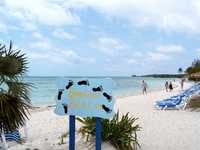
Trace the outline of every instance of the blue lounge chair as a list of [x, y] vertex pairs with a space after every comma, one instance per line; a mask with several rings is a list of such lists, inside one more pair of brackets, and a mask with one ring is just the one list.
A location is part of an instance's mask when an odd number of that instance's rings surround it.
[[160, 101], [156, 103], [156, 107], [157, 106], [161, 109], [173, 108], [174, 107], [178, 106], [182, 101], [182, 99], [177, 99], [171, 100], [173, 99], [168, 99], [165, 101]]
[[21, 139], [22, 139], [26, 140], [28, 137], [28, 133], [26, 123], [25, 124], [23, 128], [24, 128], [24, 136], [25, 137], [21, 138], [21, 134], [20, 135], [19, 130], [12, 131], [12, 132], [10, 131], [6, 132], [4, 131], [0, 132], [0, 141], [2, 141], [4, 146], [4, 150], [5, 149], [7, 150], [8, 148], [7, 142], [5, 141], [13, 141], [20, 142]]
[[0, 141], [2, 141], [4, 149], [7, 150], [8, 149], [8, 145], [7, 145], [6, 141], [14, 141], [19, 142], [21, 138], [20, 135], [19, 131], [18, 130], [14, 131], [10, 132], [11, 131], [7, 132], [2, 131], [2, 133], [0, 133]]
[[187, 101], [191, 96], [192, 95], [185, 94], [181, 94], [183, 95], [175, 96], [171, 97], [171, 98], [159, 101], [156, 102], [155, 105], [158, 109], [165, 109], [174, 108], [178, 109], [185, 108]]
[[195, 94], [200, 92], [200, 83], [199, 83], [186, 90], [182, 93], [181, 94], [176, 96], [172, 96], [171, 98], [159, 101], [156, 101], [155, 106], [159, 109], [175, 108], [179, 109], [181, 108], [185, 108], [187, 101], [187, 100]]
[[[10, 141], [14, 141], [19, 142], [21, 138], [20, 135], [19, 131], [17, 130], [12, 132], [8, 131], [10, 132], [6, 132], [4, 133], [5, 139], [5, 140]], [[3, 140], [1, 135], [0, 139]]]

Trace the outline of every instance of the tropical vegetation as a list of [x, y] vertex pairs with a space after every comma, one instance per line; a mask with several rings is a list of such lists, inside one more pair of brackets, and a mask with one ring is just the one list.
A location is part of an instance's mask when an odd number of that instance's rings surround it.
[[196, 73], [200, 73], [200, 60], [198, 59], [197, 59], [193, 61], [191, 66], [187, 68], [185, 72], [188, 74], [190, 80], [200, 80], [200, 76], [198, 77], [193, 75]]
[[184, 74], [152, 74], [148, 75], [141, 76], [143, 77], [147, 77], [160, 78], [182, 78], [186, 75]]
[[193, 111], [200, 111], [200, 96], [195, 96], [193, 97], [189, 100], [189, 101], [186, 106], [186, 109], [189, 109]]
[[197, 59], [193, 61], [191, 66], [186, 69], [186, 73], [190, 74], [200, 72], [200, 60], [198, 59]]
[[[134, 150], [140, 147], [138, 142], [137, 133], [141, 128], [138, 124], [135, 123], [138, 118], [130, 117], [128, 113], [124, 115], [122, 115], [121, 119], [119, 116], [119, 111], [118, 113], [114, 115], [114, 117], [110, 120], [106, 119], [102, 119], [102, 141], [111, 143], [116, 149], [123, 150]], [[92, 140], [95, 136], [95, 118], [77, 118], [77, 120], [83, 124], [79, 131], [86, 139], [88, 141], [92, 141]]]
[[11, 41], [9, 45], [7, 48], [5, 44], [0, 44], [0, 131], [4, 130], [5, 131], [12, 131], [24, 125], [26, 119], [28, 119], [28, 109], [31, 108], [29, 95], [30, 87], [31, 87], [29, 83], [25, 83], [23, 80], [23, 76], [24, 76], [27, 70], [27, 59], [24, 53], [21, 52], [21, 50], [13, 50], [13, 45]]

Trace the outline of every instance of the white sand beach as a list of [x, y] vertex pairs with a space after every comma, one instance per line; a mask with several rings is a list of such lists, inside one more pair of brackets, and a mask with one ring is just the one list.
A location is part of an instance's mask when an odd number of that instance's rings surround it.
[[[66, 150], [73, 148], [74, 140], [69, 146], [69, 138], [74, 136], [74, 129], [76, 137], [75, 141], [76, 145], [75, 150], [96, 150], [95, 134], [99, 135], [97, 141], [102, 144], [102, 150], [200, 150], [200, 24], [200, 0], [0, 0], [0, 127], [0, 150]], [[69, 136], [69, 128], [73, 130], [73, 136]], [[75, 115], [72, 120], [70, 125], [69, 115]], [[74, 119], [76, 119], [76, 129], [74, 125]], [[102, 143], [100, 137], [104, 140]]]
[[[120, 113], [124, 113], [129, 112], [132, 116], [140, 118], [137, 122], [142, 128], [138, 135], [140, 145], [142, 150], [200, 150], [200, 144], [199, 140], [200, 136], [200, 116], [198, 112], [193, 112], [182, 110], [168, 110], [164, 111], [155, 109], [153, 105], [156, 100], [160, 100], [177, 94], [181, 91], [177, 87], [174, 91], [170, 92], [161, 91], [151, 92], [146, 95], [141, 95], [117, 99], [115, 107], [117, 111], [119, 109]], [[23, 144], [9, 144], [11, 150], [24, 150], [28, 148], [32, 150], [33, 149], [48, 150], [61, 150], [68, 149], [68, 138], [65, 145], [59, 145], [59, 137], [68, 130], [68, 117], [61, 117], [54, 114], [54, 108], [46, 108], [46, 109], [31, 112], [30, 120], [27, 122], [28, 130], [28, 140]], [[76, 150], [90, 150], [94, 149], [94, 145], [90, 145], [84, 142], [83, 138], [79, 135], [77, 135], [76, 142]], [[107, 143], [102, 143], [102, 150], [112, 150], [116, 149]], [[77, 131], [80, 126], [79, 122], [77, 123]], [[187, 88], [192, 84], [187, 84], [186, 87]]]

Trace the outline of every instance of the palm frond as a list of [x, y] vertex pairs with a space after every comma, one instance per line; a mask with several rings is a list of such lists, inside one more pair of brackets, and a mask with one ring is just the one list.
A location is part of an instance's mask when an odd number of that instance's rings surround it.
[[22, 97], [20, 98], [25, 101], [30, 102], [29, 95], [30, 97], [30, 92], [32, 85], [31, 83], [15, 82], [10, 81], [6, 81], [6, 83], [8, 86], [9, 87], [8, 94], [18, 97]]
[[26, 66], [28, 62], [26, 56], [25, 58], [25, 54], [21, 54], [21, 51], [19, 50], [13, 50], [12, 47], [12, 42], [10, 42], [9, 49], [7, 49], [4, 45], [1, 50], [2, 55], [0, 55], [0, 75], [6, 77], [11, 78], [17, 75], [24, 75], [27, 70], [27, 66]]
[[[0, 130], [4, 130], [9, 131], [15, 130], [20, 127], [24, 125], [26, 119], [28, 119], [28, 111], [31, 107], [29, 95], [30, 89], [31, 91], [32, 84], [24, 82], [23, 77], [27, 70], [27, 59], [24, 54], [22, 54], [20, 50], [13, 50], [13, 47], [12, 40], [7, 48], [5, 45], [0, 44], [0, 89], [1, 87], [0, 94]], [[3, 84], [7, 85], [8, 89], [9, 90], [4, 90], [2, 86]]]
[[1, 121], [0, 130], [4, 129], [3, 130], [11, 131], [15, 130], [19, 127], [24, 125], [24, 121], [27, 119], [28, 119], [27, 113], [29, 108], [30, 108], [30, 105], [23, 100], [19, 97], [15, 97], [7, 94], [2, 94], [1, 92], [0, 97], [0, 123]]

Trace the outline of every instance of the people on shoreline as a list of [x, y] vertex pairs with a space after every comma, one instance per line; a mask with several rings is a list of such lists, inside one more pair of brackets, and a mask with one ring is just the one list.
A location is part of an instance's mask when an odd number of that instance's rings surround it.
[[167, 80], [165, 83], [165, 88], [167, 93], [169, 89], [169, 84]]
[[169, 84], [169, 91], [172, 91], [173, 90], [173, 86], [171, 81]]
[[143, 95], [147, 94], [147, 90], [148, 86], [146, 82], [143, 80], [142, 83], [142, 91]]

